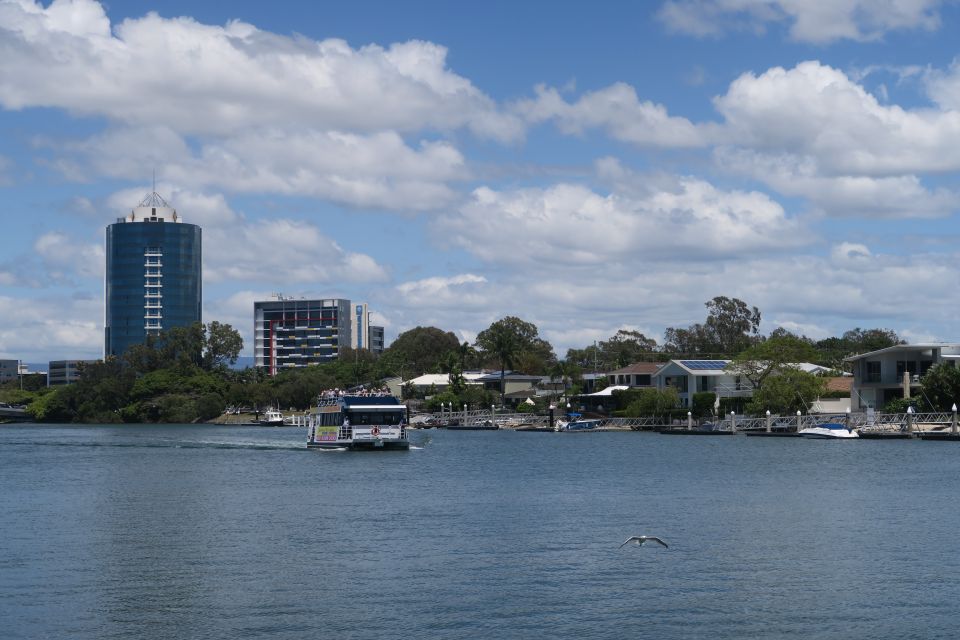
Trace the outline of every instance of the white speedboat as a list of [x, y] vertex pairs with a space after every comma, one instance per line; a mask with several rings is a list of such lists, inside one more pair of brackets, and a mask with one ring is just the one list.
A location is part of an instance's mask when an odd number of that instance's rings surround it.
[[280, 411], [273, 409], [268, 409], [260, 419], [258, 423], [262, 426], [284, 426], [284, 417]]
[[827, 423], [816, 426], [803, 429], [798, 432], [799, 436], [807, 438], [822, 439], [844, 439], [859, 438], [858, 432], [848, 428], [842, 424], [838, 423]]

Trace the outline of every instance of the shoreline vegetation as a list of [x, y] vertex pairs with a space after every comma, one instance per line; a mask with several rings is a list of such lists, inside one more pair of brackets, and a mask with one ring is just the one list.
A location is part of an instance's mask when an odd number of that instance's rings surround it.
[[[230, 423], [239, 416], [225, 414], [228, 407], [250, 407], [254, 421], [269, 408], [300, 412], [310, 409], [322, 389], [381, 386], [387, 378], [411, 379], [426, 373], [448, 373], [450, 382], [444, 389], [417, 390], [406, 384], [401, 391], [404, 400], [425, 411], [436, 412], [442, 406], [501, 407], [506, 371], [547, 376], [566, 398], [579, 395], [585, 372], [609, 372], [636, 362], [661, 362], [684, 358], [732, 360], [730, 365], [749, 379], [755, 390], [752, 399], [722, 399], [719, 412], [793, 414], [818, 397], [828, 397], [821, 378], [789, 367], [789, 363], [812, 362], [842, 373], [845, 357], [904, 343], [889, 329], [853, 329], [837, 337], [815, 340], [778, 328], [765, 336], [759, 333], [760, 311], [740, 300], [720, 296], [706, 302], [706, 321], [681, 328], [667, 327], [662, 344], [628, 328], [582, 349], [570, 348], [561, 360], [533, 324], [512, 316], [503, 317], [478, 334], [475, 343], [461, 342], [454, 333], [434, 327], [418, 327], [402, 332], [380, 356], [365, 350], [342, 349], [337, 361], [285, 370], [270, 378], [261, 368], [230, 369], [242, 350], [242, 336], [228, 324], [213, 322], [169, 330], [129, 349], [122, 355], [82, 366], [77, 383], [48, 388], [44, 374], [25, 375], [0, 387], [0, 402], [25, 406], [33, 421], [53, 423]], [[908, 402], [919, 410], [947, 410], [960, 394], [960, 369], [933, 366], [922, 378], [923, 394], [908, 401], [895, 401], [882, 410], [904, 411]], [[675, 389], [616, 391], [614, 415], [627, 416], [686, 414], [679, 406]], [[500, 390], [465, 384], [463, 372], [478, 369], [500, 372]], [[714, 395], [697, 393], [692, 400], [695, 418], [714, 413]], [[546, 412], [548, 399], [536, 399], [536, 405], [520, 405], [528, 412]], [[596, 391], [607, 385], [601, 380]]]

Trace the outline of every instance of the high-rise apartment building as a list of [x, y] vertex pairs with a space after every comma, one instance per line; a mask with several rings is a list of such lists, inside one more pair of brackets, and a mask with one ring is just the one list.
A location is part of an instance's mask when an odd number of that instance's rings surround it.
[[175, 209], [154, 191], [126, 216], [106, 228], [105, 325], [105, 356], [120, 356], [131, 345], [144, 343], [148, 335], [155, 335], [174, 327], [184, 327], [201, 321], [201, 230], [199, 226], [182, 222]]
[[254, 301], [254, 366], [266, 368], [271, 376], [283, 369], [333, 361], [338, 358], [342, 349], [351, 346], [351, 304], [349, 300], [339, 299], [316, 299], [312, 300], [288, 298], [278, 295], [275, 300]]
[[353, 304], [347, 299], [297, 299], [277, 295], [274, 300], [254, 302], [254, 365], [267, 369], [272, 376], [282, 369], [329, 362], [338, 358], [343, 348], [367, 349], [379, 354], [383, 349], [383, 327], [370, 327], [367, 304]]

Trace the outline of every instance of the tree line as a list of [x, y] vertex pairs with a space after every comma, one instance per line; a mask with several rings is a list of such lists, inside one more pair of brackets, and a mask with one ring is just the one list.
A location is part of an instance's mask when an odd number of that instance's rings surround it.
[[[172, 329], [128, 349], [123, 356], [84, 366], [79, 383], [59, 388], [19, 388], [9, 383], [0, 392], [0, 400], [27, 404], [35, 419], [50, 422], [190, 422], [218, 417], [228, 407], [307, 409], [322, 389], [373, 385], [393, 376], [407, 381], [425, 373], [447, 373], [451, 383], [443, 394], [431, 394], [431, 408], [443, 404], [485, 406], [500, 400], [506, 371], [513, 370], [563, 381], [573, 395], [579, 392], [583, 372], [609, 372], [639, 361], [662, 361], [685, 358], [731, 359], [756, 388], [755, 401], [774, 405], [775, 388], [782, 387], [801, 397], [817, 392], [816, 383], [779, 366], [788, 362], [809, 362], [840, 370], [848, 356], [902, 343], [894, 330], [854, 328], [837, 337], [815, 340], [778, 328], [768, 336], [760, 335], [761, 312], [738, 298], [719, 296], [705, 302], [706, 319], [685, 327], [667, 327], [661, 343], [637, 331], [622, 329], [609, 338], [580, 348], [570, 348], [561, 359], [534, 324], [514, 316], [502, 317], [480, 332], [472, 343], [438, 327], [416, 327], [400, 334], [379, 357], [365, 350], [344, 349], [335, 362], [283, 371], [271, 378], [262, 369], [231, 370], [243, 346], [241, 337], [230, 325], [214, 322]], [[464, 383], [463, 372], [478, 369], [500, 372], [500, 395]], [[664, 399], [644, 400], [645, 404], [663, 405]]]

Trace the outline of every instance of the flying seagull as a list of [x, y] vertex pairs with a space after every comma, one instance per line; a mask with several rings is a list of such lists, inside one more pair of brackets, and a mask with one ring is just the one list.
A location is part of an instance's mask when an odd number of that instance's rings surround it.
[[633, 536], [627, 539], [624, 543], [620, 545], [620, 548], [634, 541], [638, 546], [643, 544], [649, 541], [655, 542], [667, 548], [668, 548], [668, 544], [658, 537], [652, 536], [639, 536]]

